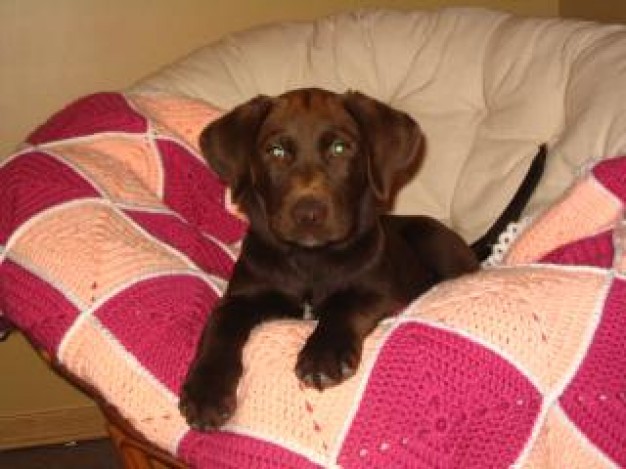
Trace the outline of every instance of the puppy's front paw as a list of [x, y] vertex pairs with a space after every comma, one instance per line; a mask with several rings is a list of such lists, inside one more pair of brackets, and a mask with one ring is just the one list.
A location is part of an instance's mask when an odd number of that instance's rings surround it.
[[299, 354], [295, 370], [297, 377], [307, 385], [321, 390], [340, 383], [354, 374], [360, 362], [361, 350], [361, 342], [352, 337], [346, 337], [342, 335], [325, 333], [316, 330], [309, 338]]
[[224, 373], [224, 367], [202, 366], [195, 366], [190, 372], [183, 386], [180, 398], [179, 407], [180, 411], [190, 426], [196, 430], [205, 431], [221, 427], [235, 412], [237, 400], [236, 395], [238, 376], [233, 374], [231, 369]]

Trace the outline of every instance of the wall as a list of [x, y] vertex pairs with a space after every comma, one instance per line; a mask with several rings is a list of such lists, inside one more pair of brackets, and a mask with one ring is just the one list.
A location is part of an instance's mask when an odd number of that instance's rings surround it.
[[[34, 127], [60, 106], [81, 95], [96, 91], [123, 88], [145, 74], [202, 44], [217, 38], [226, 32], [265, 22], [284, 19], [307, 19], [337, 11], [360, 7], [429, 8], [445, 5], [488, 6], [527, 15], [553, 16], [558, 14], [558, 0], [318, 0], [311, 2], [289, 2], [282, 0], [244, 0], [232, 1], [188, 0], [181, 2], [166, 0], [0, 0], [0, 155], [6, 154]], [[102, 434], [101, 419], [91, 402], [51, 373], [32, 352], [21, 336], [16, 334], [4, 343], [0, 343], [0, 375], [3, 379], [0, 389], [0, 448], [91, 437]]]
[[588, 0], [560, 0], [559, 10], [561, 16], [575, 18], [579, 18], [598, 21], [614, 23], [626, 23], [626, 1], [622, 0], [604, 0], [592, 2]]
[[92, 402], [50, 371], [44, 363], [32, 350], [21, 335], [12, 333], [7, 342], [0, 342], [0, 375], [2, 379], [2, 385], [0, 389], [0, 450], [36, 444], [58, 443], [103, 436], [104, 430], [102, 419], [98, 410]]
[[187, 0], [183, 2], [164, 0], [54, 0], [1, 0], [0, 6], [0, 114], [2, 121], [0, 128], [0, 154], [6, 154], [38, 123], [61, 105], [78, 96], [89, 92], [124, 87], [147, 72], [224, 33], [262, 22], [284, 19], [304, 19], [351, 8], [384, 5], [397, 8], [434, 7], [438, 5], [485, 5], [530, 15], [556, 15], [558, 0], [319, 0], [312, 2], [286, 2], [282, 0], [249, 0], [227, 1]]

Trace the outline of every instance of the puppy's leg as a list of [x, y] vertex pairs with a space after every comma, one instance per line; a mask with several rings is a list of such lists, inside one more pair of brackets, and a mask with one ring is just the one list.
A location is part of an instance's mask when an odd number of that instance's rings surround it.
[[355, 373], [360, 363], [363, 341], [368, 334], [373, 330], [380, 320], [394, 311], [391, 302], [382, 295], [356, 286], [333, 294], [314, 309], [319, 313], [319, 321], [317, 327], [308, 339], [299, 354], [295, 370], [297, 377], [306, 384], [321, 389], [338, 384]]
[[204, 431], [210, 428], [216, 428], [225, 423], [235, 411], [237, 386], [243, 370], [242, 359], [242, 351], [251, 331], [254, 327], [267, 319], [281, 317], [297, 317], [302, 315], [301, 307], [279, 292], [270, 291], [252, 296], [226, 296], [211, 314], [203, 332], [196, 356], [190, 368], [181, 392], [180, 405], [181, 412], [192, 427]]

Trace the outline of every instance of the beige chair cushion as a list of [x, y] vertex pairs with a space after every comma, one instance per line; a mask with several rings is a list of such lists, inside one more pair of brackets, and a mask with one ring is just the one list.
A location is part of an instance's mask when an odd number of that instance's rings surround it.
[[230, 35], [197, 51], [136, 84], [133, 90], [173, 92], [205, 100], [226, 110], [258, 94], [275, 95], [296, 87], [317, 86], [340, 92], [355, 88], [410, 113], [422, 125], [427, 137], [426, 160], [419, 172], [400, 194], [395, 210], [400, 213], [424, 213], [444, 220], [469, 240], [477, 238], [498, 215], [520, 182], [540, 142], [549, 142], [550, 153], [545, 176], [526, 213], [537, 212], [569, 185], [577, 170], [587, 159], [626, 153], [626, 27], [568, 20], [523, 18], [482, 9], [446, 9], [432, 12], [365, 11], [328, 17], [315, 22], [274, 24]]

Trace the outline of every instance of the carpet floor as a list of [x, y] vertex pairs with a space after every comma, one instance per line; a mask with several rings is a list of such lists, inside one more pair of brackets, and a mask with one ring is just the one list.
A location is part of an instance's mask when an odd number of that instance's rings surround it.
[[112, 444], [109, 439], [103, 439], [69, 444], [11, 450], [0, 451], [0, 469], [124, 469], [119, 461]]

